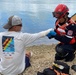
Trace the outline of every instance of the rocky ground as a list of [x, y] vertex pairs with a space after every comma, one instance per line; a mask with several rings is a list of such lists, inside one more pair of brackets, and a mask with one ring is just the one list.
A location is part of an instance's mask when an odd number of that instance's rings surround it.
[[[24, 72], [23, 75], [37, 75], [37, 72], [40, 71], [40, 72], [44, 70], [42, 69], [48, 68], [46, 67], [52, 66], [53, 61], [54, 63], [55, 51], [55, 45], [54, 44], [50, 45], [44, 45], [34, 46], [36, 45], [28, 47], [27, 50], [28, 51], [34, 52], [33, 53], [33, 54], [31, 58], [31, 67], [27, 68]], [[76, 64], [76, 58], [71, 62], [66, 62], [70, 67], [71, 65]], [[74, 71], [70, 68], [70, 74], [72, 75], [76, 75], [76, 72]]]

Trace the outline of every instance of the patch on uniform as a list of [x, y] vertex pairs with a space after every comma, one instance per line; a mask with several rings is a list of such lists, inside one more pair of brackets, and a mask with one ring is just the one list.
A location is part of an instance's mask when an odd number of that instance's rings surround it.
[[71, 31], [70, 29], [67, 34], [67, 35], [71, 36], [73, 33], [72, 29]]

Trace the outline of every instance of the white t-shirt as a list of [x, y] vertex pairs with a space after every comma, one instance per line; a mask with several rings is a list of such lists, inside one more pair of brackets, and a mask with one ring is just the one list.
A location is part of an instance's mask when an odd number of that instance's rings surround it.
[[34, 41], [48, 34], [49, 30], [48, 30], [46, 31], [45, 31], [33, 34], [18, 32], [12, 32], [14, 31], [10, 32], [1, 32], [0, 35], [0, 72], [5, 75], [15, 75], [19, 74], [24, 70], [25, 66], [25, 47]]

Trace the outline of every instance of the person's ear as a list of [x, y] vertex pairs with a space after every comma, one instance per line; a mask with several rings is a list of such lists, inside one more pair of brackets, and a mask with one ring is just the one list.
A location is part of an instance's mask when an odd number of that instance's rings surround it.
[[13, 26], [13, 29], [16, 30], [18, 28], [15, 26]]
[[13, 28], [16, 28], [16, 26], [13, 26]]

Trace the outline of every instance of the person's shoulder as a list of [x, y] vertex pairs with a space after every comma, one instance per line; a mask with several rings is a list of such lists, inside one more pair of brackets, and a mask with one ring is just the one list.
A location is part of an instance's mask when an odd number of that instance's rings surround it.
[[0, 32], [0, 36], [3, 36], [5, 33], [6, 32]]
[[30, 35], [30, 33], [20, 32], [19, 35], [25, 37]]
[[25, 35], [30, 34], [25, 32], [20, 32], [21, 35]]
[[0, 32], [0, 34], [4, 34], [6, 32]]

